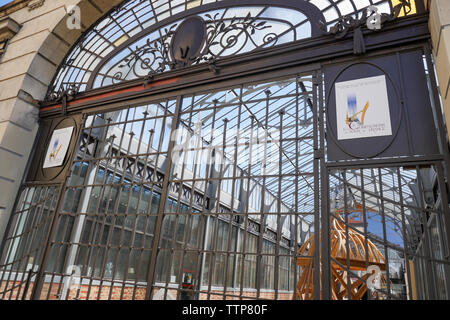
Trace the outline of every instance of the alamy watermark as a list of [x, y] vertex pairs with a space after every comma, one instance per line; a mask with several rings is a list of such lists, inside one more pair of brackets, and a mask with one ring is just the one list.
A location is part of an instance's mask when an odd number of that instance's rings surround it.
[[[67, 28], [71, 30], [79, 30], [82, 28], [81, 19], [81, 8], [77, 5], [71, 5], [66, 7], [66, 11], [68, 16], [67, 21]], [[380, 30], [382, 25], [382, 15], [377, 11], [379, 11], [378, 7], [372, 5], [366, 8], [368, 13], [367, 24], [367, 28], [371, 30]]]
[[368, 289], [374, 290], [379, 289], [377, 290], [381, 289], [381, 275], [382, 275], [380, 267], [376, 265], [372, 265], [368, 267], [367, 272], [370, 275], [367, 280], [366, 284]]
[[194, 129], [191, 131], [183, 127], [172, 132], [171, 140], [174, 144], [171, 154], [172, 163], [179, 166], [184, 165], [204, 165], [221, 166], [235, 163], [246, 166], [252, 166], [259, 165], [263, 174], [268, 174], [278, 169], [282, 158], [285, 157], [280, 139], [281, 133], [278, 129], [270, 130], [260, 127], [252, 129], [240, 130], [236, 128], [227, 129], [226, 126], [219, 129], [204, 129], [201, 121], [194, 124]]
[[79, 30], [82, 28], [81, 19], [81, 9], [79, 6], [75, 5], [70, 5], [72, 6], [67, 6], [66, 10], [68, 17], [66, 21], [66, 25], [69, 30]]

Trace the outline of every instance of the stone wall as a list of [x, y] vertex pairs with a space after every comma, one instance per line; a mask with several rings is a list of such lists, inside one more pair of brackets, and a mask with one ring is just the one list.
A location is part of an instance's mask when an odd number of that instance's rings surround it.
[[[16, 0], [0, 9], [0, 38], [2, 33], [9, 37], [9, 43], [0, 60], [0, 243], [3, 238], [19, 187], [22, 181], [38, 129], [38, 108], [34, 101], [43, 99], [50, 83], [59, 65], [71, 47], [85, 30], [102, 16], [121, 0]], [[81, 7], [81, 30], [72, 30], [67, 27], [67, 7], [76, 4]], [[6, 34], [10, 28], [2, 28], [2, 23], [12, 25], [16, 24], [20, 27], [15, 34]]]
[[[17, 0], [0, 9], [0, 39], [3, 35], [10, 38], [8, 46], [0, 59], [0, 243], [3, 238], [13, 205], [27, 165], [38, 128], [38, 108], [35, 101], [43, 99], [58, 66], [71, 47], [85, 30], [114, 6], [123, 0]], [[430, 7], [430, 27], [437, 70], [445, 113], [447, 126], [450, 126], [450, 0], [424, 0]], [[67, 6], [78, 4], [81, 8], [82, 30], [70, 30], [67, 26]], [[199, 3], [193, 0], [193, 5]]]
[[448, 132], [450, 132], [450, 53], [450, 0], [425, 0], [426, 5], [429, 6], [430, 14], [430, 31], [432, 36], [433, 52], [435, 59], [437, 73], [443, 105]]

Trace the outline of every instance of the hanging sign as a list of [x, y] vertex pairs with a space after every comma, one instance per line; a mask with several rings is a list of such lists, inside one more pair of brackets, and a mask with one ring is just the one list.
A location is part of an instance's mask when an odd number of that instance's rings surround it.
[[71, 140], [74, 128], [75, 127], [69, 127], [67, 128], [59, 129], [54, 131], [47, 151], [43, 167], [44, 169], [62, 166], [64, 162]]
[[325, 97], [327, 152], [327, 162], [331, 165], [337, 165], [349, 161], [369, 159], [376, 161], [382, 158], [385, 162], [389, 157], [393, 161], [402, 161], [398, 157], [435, 156], [440, 155], [436, 129], [423, 61], [423, 51], [418, 49], [362, 58], [355, 62], [331, 63], [324, 67], [324, 76], [326, 93]]
[[386, 76], [379, 76], [360, 79], [349, 81], [335, 83], [336, 101], [337, 129], [337, 137], [340, 140], [386, 136], [392, 136], [392, 131], [388, 95], [386, 81]]

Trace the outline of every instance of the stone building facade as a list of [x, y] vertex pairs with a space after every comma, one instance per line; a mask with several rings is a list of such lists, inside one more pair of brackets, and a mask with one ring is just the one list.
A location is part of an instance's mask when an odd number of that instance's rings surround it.
[[[0, 8], [0, 244], [5, 235], [20, 187], [24, 180], [39, 133], [39, 102], [44, 100], [50, 84], [63, 60], [83, 33], [113, 8], [122, 2], [121, 0], [15, 0]], [[447, 128], [450, 132], [450, 0], [423, 0], [425, 6], [429, 11], [429, 24], [433, 53]], [[81, 9], [80, 22], [71, 13], [74, 5]], [[199, 6], [200, 0], [193, 0], [188, 3], [188, 8]], [[79, 24], [81, 28], [73, 28], [73, 23]]]
[[440, 87], [440, 91], [444, 107], [444, 113], [446, 118], [447, 126], [450, 122], [450, 97], [449, 93], [450, 85], [450, 1], [434, 0], [432, 1], [426, 1], [430, 11], [430, 21], [429, 25], [432, 38], [433, 50]]
[[[16, 0], [0, 8], [0, 41], [8, 39], [7, 46], [0, 51], [0, 114], [0, 179], [1, 183], [0, 210], [0, 236], [3, 237], [19, 186], [23, 178], [38, 130], [38, 106], [35, 101], [44, 99], [47, 89], [59, 65], [71, 47], [86, 29], [120, 1], [116, 0], [89, 1], [41, 0]], [[71, 29], [67, 27], [68, 7], [78, 5], [81, 9], [81, 29]]]
[[[38, 118], [39, 108], [37, 102], [45, 97], [48, 87], [58, 67], [69, 50], [84, 31], [113, 7], [122, 1], [118, 0], [15, 0], [0, 8], [0, 157], [0, 238], [3, 237], [19, 186], [23, 178], [38, 130]], [[450, 2], [446, 0], [423, 0], [430, 13], [430, 20], [429, 24], [442, 100], [447, 124], [450, 124]], [[68, 8], [77, 4], [81, 9], [81, 29], [68, 29]], [[191, 7], [198, 5], [199, 0], [191, 1]]]

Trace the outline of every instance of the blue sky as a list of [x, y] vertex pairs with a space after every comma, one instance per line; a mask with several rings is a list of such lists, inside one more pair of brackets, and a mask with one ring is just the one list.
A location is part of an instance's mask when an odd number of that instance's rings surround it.
[[0, 0], [0, 6], [2, 6], [10, 2], [12, 2], [12, 0]]

